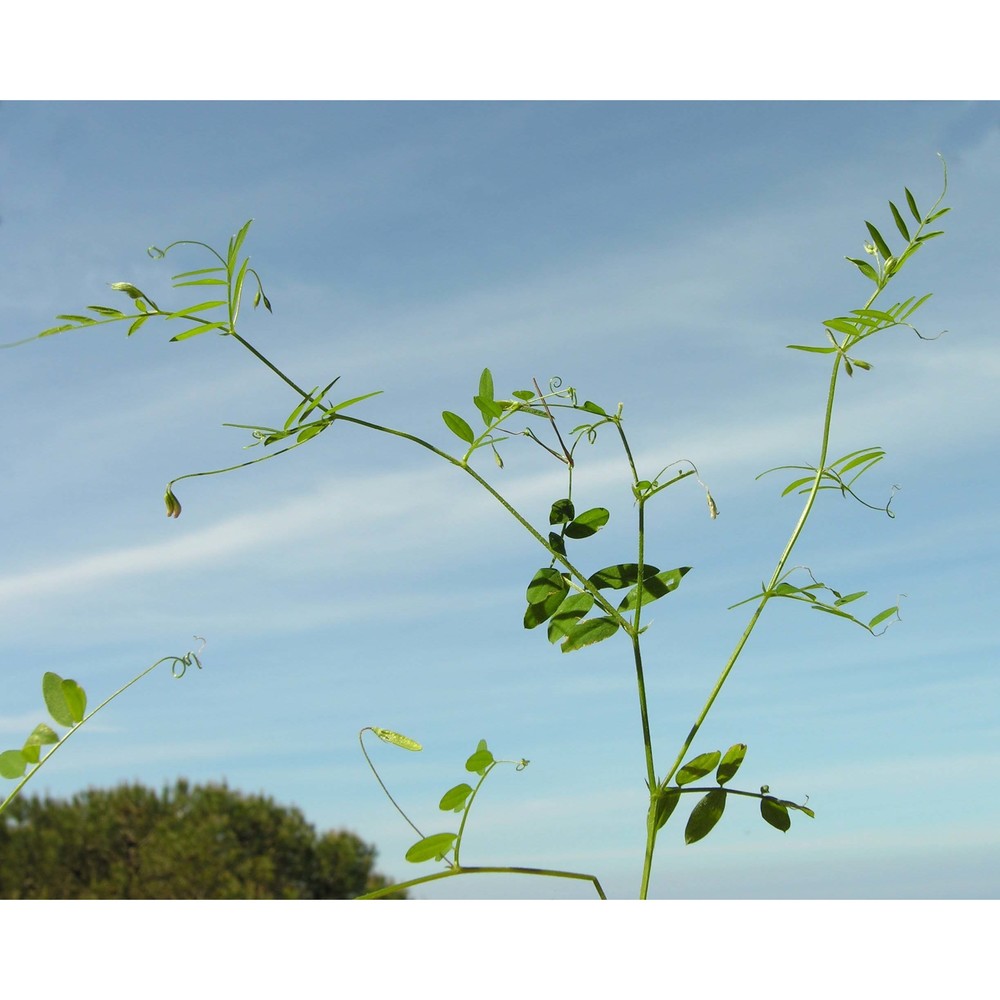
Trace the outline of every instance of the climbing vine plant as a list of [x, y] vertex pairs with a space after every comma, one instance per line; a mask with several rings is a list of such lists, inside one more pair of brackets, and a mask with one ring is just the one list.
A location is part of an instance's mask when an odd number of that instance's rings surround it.
[[[310, 443], [335, 424], [358, 431], [403, 439], [475, 482], [496, 502], [500, 516], [513, 518], [537, 543], [540, 563], [525, 573], [523, 628], [540, 632], [560, 654], [578, 654], [599, 642], [618, 641], [634, 674], [648, 795], [639, 897], [648, 895], [657, 838], [683, 801], [692, 803], [682, 833], [687, 844], [702, 840], [717, 826], [732, 799], [754, 800], [766, 825], [788, 832], [794, 815], [815, 816], [806, 804], [772, 794], [768, 785], [741, 789], [734, 784], [749, 748], [742, 742], [709, 750], [697, 746], [701, 728], [769, 604], [776, 600], [794, 601], [878, 636], [898, 615], [898, 605], [865, 609], [867, 591], [842, 592], [791, 559], [821, 492], [833, 492], [893, 517], [890, 500], [876, 505], [861, 497], [859, 480], [885, 457], [879, 445], [865, 445], [832, 458], [830, 444], [840, 377], [854, 378], [873, 367], [860, 354], [872, 337], [903, 329], [922, 337], [911, 321], [930, 294], [888, 302], [885, 293], [914, 254], [943, 233], [933, 226], [946, 212], [947, 171], [940, 196], [928, 211], [922, 212], [909, 188], [889, 207], [895, 251], [878, 227], [867, 221], [863, 256], [846, 258], [869, 288], [857, 306], [818, 323], [818, 342], [787, 346], [827, 366], [827, 386], [821, 406], [815, 464], [768, 469], [793, 474], [781, 493], [804, 498], [785, 544], [759, 589], [732, 607], [749, 606], [750, 615], [690, 727], [665, 756], [656, 752], [646, 688], [643, 643], [645, 609], [681, 588], [691, 566], [658, 566], [659, 555], [647, 552], [649, 517], [669, 489], [690, 478], [703, 488], [709, 517], [718, 517], [717, 503], [692, 462], [673, 459], [653, 474], [636, 466], [621, 405], [607, 408], [554, 378], [544, 387], [534, 380], [500, 393], [489, 368], [481, 370], [466, 406], [442, 411], [442, 433], [451, 444], [441, 445], [404, 430], [358, 417], [354, 408], [380, 394], [377, 390], [341, 400], [334, 393], [339, 377], [307, 387], [300, 385], [239, 333], [239, 316], [247, 294], [255, 307], [272, 308], [260, 277], [243, 251], [253, 220], [244, 223], [222, 252], [201, 241], [181, 240], [147, 252], [158, 259], [183, 253], [201, 255], [202, 266], [173, 275], [173, 291], [199, 300], [161, 305], [133, 283], [116, 281], [110, 287], [128, 300], [124, 306], [96, 305], [57, 317], [59, 323], [29, 340], [114, 324], [126, 325], [129, 338], [158, 322], [168, 323], [174, 343], [213, 333], [249, 352], [287, 386], [294, 402], [281, 426], [229, 424], [250, 434], [249, 446], [262, 454], [224, 468], [190, 473], [169, 480], [163, 496], [167, 515], [177, 519], [183, 511], [176, 487], [185, 480], [233, 471], [274, 458]], [[358, 734], [361, 750], [377, 781], [416, 837], [405, 858], [414, 864], [440, 866], [403, 883], [406, 887], [485, 872], [519, 873], [525, 876], [584, 880], [604, 899], [599, 877], [589, 873], [501, 865], [467, 866], [461, 853], [467, 824], [487, 779], [502, 765], [524, 770], [527, 759], [499, 760], [482, 738], [464, 763], [464, 779], [443, 792], [437, 811], [455, 818], [449, 829], [426, 833], [403, 810], [383, 782], [364, 742], [366, 733], [393, 747], [416, 753], [422, 744], [397, 732], [369, 724]], [[611, 510], [602, 506], [578, 509], [574, 488], [588, 448], [607, 435], [617, 445], [634, 502], [634, 544], [616, 563], [594, 566], [587, 543], [610, 522]], [[498, 484], [511, 448], [520, 440], [542, 448], [565, 470], [565, 489], [551, 500], [547, 523], [535, 524], [510, 502]], [[82, 688], [48, 673], [44, 682], [46, 703], [56, 722], [73, 727], [85, 721]], [[20, 749], [0, 754], [0, 773], [9, 778], [40, 765], [39, 748], [60, 741], [43, 723]], [[369, 898], [401, 888], [396, 886], [370, 894]]]

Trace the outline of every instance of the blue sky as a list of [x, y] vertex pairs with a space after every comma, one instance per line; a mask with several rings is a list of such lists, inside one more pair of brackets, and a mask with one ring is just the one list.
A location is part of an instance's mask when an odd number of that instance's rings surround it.
[[[640, 470], [650, 475], [679, 458], [694, 460], [722, 510], [713, 523], [697, 486], [682, 483], [651, 507], [647, 558], [659, 566], [693, 565], [680, 590], [653, 607], [645, 655], [658, 767], [665, 770], [745, 623], [747, 609], [725, 610], [767, 578], [799, 511], [779, 475], [754, 480], [766, 468], [815, 460], [827, 374], [825, 362], [784, 345], [822, 341], [821, 319], [863, 306], [869, 288], [843, 256], [863, 256], [864, 219], [893, 234], [887, 203], [911, 189], [923, 209], [940, 193], [939, 151], [950, 167], [945, 237], [927, 244], [889, 288], [887, 302], [934, 292], [914, 321], [934, 342], [887, 333], [863, 355], [875, 367], [841, 386], [832, 452], [879, 444], [888, 455], [862, 482], [874, 502], [899, 484], [894, 520], [825, 494], [794, 558], [840, 591], [869, 590], [871, 614], [902, 598], [902, 619], [881, 638], [796, 605], [771, 606], [693, 750], [750, 746], [738, 780], [814, 807], [784, 836], [762, 823], [752, 802], [734, 801], [709, 839], [685, 848], [681, 810], [660, 838], [652, 890], [659, 897], [995, 897], [1000, 889], [996, 603], [995, 336], [1000, 106], [989, 103], [7, 103], [0, 106], [0, 341], [17, 341], [92, 303], [121, 305], [106, 283], [128, 279], [163, 303], [191, 301], [169, 291], [169, 275], [209, 264], [191, 248], [154, 262], [144, 248], [190, 238], [220, 247], [251, 216], [248, 248], [275, 311], [245, 314], [240, 332], [302, 384], [338, 382], [338, 399], [384, 390], [349, 412], [454, 447], [441, 410], [473, 416], [471, 399], [485, 365], [503, 393], [557, 376], [609, 410], [621, 401]], [[205, 635], [204, 670], [174, 682], [163, 667], [98, 716], [28, 787], [60, 796], [121, 781], [217, 780], [300, 807], [319, 828], [348, 827], [379, 848], [378, 868], [400, 880], [421, 873], [401, 857], [414, 838], [383, 797], [357, 749], [357, 730], [371, 723], [404, 732], [426, 745], [420, 756], [374, 745], [383, 776], [425, 832], [448, 829], [453, 817], [435, 808], [481, 737], [498, 756], [532, 760], [526, 771], [498, 770], [478, 799], [462, 860], [593, 871], [617, 898], [638, 891], [645, 807], [644, 770], [631, 660], [624, 639], [565, 656], [521, 625], [525, 584], [546, 559], [533, 541], [467, 477], [417, 447], [342, 425], [273, 463], [178, 485], [184, 515], [167, 520], [160, 497], [168, 479], [249, 459], [246, 435], [222, 423], [280, 425], [296, 400], [236, 343], [210, 334], [176, 345], [169, 325], [150, 323], [129, 340], [117, 326], [66, 334], [0, 353], [6, 451], [0, 641], [5, 667], [0, 740], [15, 747], [42, 716], [39, 681], [45, 669], [78, 679], [96, 702], [158, 657], [188, 650]], [[621, 457], [607, 434], [578, 462], [577, 505], [609, 507], [613, 518], [586, 553], [595, 567], [632, 558], [632, 507]], [[540, 525], [566, 485], [559, 465], [525, 442], [510, 441], [501, 473], [486, 454], [477, 467]], [[435, 883], [425, 896], [585, 896], [581, 884], [495, 877]]]

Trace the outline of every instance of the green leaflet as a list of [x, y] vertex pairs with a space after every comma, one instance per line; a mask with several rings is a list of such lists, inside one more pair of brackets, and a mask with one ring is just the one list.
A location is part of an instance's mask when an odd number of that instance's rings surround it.
[[786, 345], [787, 348], [801, 351], [822, 354], [836, 353], [836, 348], [830, 347], [820, 347], [789, 344], [791, 345]]
[[442, 417], [447, 427], [457, 436], [464, 441], [471, 444], [475, 439], [475, 435], [468, 423], [460, 416], [450, 411], [443, 411]]
[[691, 783], [712, 771], [719, 763], [722, 755], [720, 751], [713, 751], [698, 755], [690, 760], [677, 771], [675, 777], [676, 785], [681, 786]]
[[722, 788], [709, 791], [694, 807], [685, 828], [685, 843], [690, 845], [704, 838], [714, 827], [722, 817], [725, 807], [727, 795]]
[[486, 426], [488, 427], [502, 416], [503, 412], [503, 408], [493, 400], [484, 398], [480, 396], [475, 396], [473, 401], [480, 413]]
[[865, 260], [847, 257], [848, 261], [856, 265], [863, 275], [877, 284], [879, 280], [877, 272], [871, 264]]
[[60, 725], [71, 728], [82, 720], [85, 713], [86, 697], [82, 688], [74, 680], [64, 680], [53, 672], [46, 672], [43, 677], [43, 697], [51, 717]]
[[669, 788], [657, 788], [654, 794], [654, 800], [651, 806], [651, 820], [655, 830], [661, 829], [666, 823], [675, 809], [680, 799], [680, 793], [677, 789]]
[[885, 259], [892, 257], [892, 253], [882, 236], [872, 223], [866, 221], [866, 226], [876, 247]]
[[491, 372], [487, 367], [482, 372], [480, 378], [478, 396], [484, 400], [490, 402], [494, 401], [494, 384]]
[[30, 763], [24, 754], [19, 750], [8, 750], [0, 753], [0, 777], [8, 779], [16, 779], [23, 776], [28, 765]]
[[568, 585], [566, 580], [561, 572], [552, 567], [545, 567], [536, 572], [526, 590], [526, 598], [529, 604], [538, 604], [554, 593], [564, 594]]
[[227, 324], [222, 322], [213, 322], [201, 324], [182, 333], [170, 338], [170, 342], [181, 342], [215, 329], [222, 329], [228, 331]]
[[411, 863], [420, 863], [432, 860], [440, 860], [450, 851], [458, 836], [456, 833], [440, 833], [423, 838], [408, 849], [404, 858]]
[[575, 516], [575, 508], [571, 500], [567, 498], [558, 500], [552, 504], [549, 516], [549, 525], [555, 525], [571, 522]]
[[562, 556], [566, 556], [566, 550], [564, 541], [562, 536], [553, 532], [549, 532], [548, 537], [549, 545], [553, 551]]
[[225, 300], [211, 300], [185, 307], [181, 309], [166, 315], [165, 319], [170, 319], [186, 317], [194, 313], [206, 311], [228, 305]]
[[565, 597], [551, 617], [547, 632], [549, 641], [553, 643], [561, 641], [567, 637], [575, 624], [587, 615], [595, 604], [592, 594], [585, 593], [572, 593]]
[[592, 536], [609, 522], [610, 513], [607, 509], [598, 507], [583, 512], [566, 525], [564, 532], [566, 537], [580, 539]]
[[39, 723], [28, 737], [25, 743], [25, 749], [29, 747], [38, 747], [58, 743], [60, 738], [57, 733], [44, 723]]
[[604, 640], [615, 634], [619, 627], [618, 623], [610, 617], [600, 617], [585, 620], [567, 630], [566, 639], [560, 648], [564, 654]]
[[736, 773], [744, 760], [747, 750], [746, 744], [739, 743], [730, 747], [723, 757], [717, 769], [716, 778], [717, 782], [722, 785], [731, 779]]
[[895, 224], [900, 233], [903, 237], [905, 241], [910, 242], [910, 238], [908, 230], [903, 219], [896, 206], [890, 200], [889, 205]]
[[875, 616], [869, 622], [867, 628], [872, 629], [892, 617], [894, 615], [898, 614], [898, 606], [893, 606], [893, 607], [886, 609]]
[[765, 796], [760, 801], [760, 812], [763, 819], [769, 824], [782, 832], [786, 832], [790, 828], [791, 822], [787, 807], [782, 803], [770, 796]]
[[465, 804], [469, 796], [472, 794], [473, 790], [466, 782], [455, 786], [444, 794], [439, 804], [439, 810], [446, 811], [460, 812], [465, 808]]
[[[671, 570], [659, 572], [643, 580], [642, 607], [657, 600], [676, 589], [684, 575], [690, 571], [691, 567], [679, 567]], [[638, 599], [638, 584], [629, 591], [617, 609], [622, 613], [634, 610]]]
[[526, 590], [528, 605], [524, 618], [524, 627], [529, 630], [546, 621], [560, 606], [568, 591], [568, 582], [559, 571], [550, 566], [537, 571]]
[[478, 744], [477, 749], [466, 761], [466, 770], [484, 776], [486, 769], [495, 763], [495, 758], [489, 750], [485, 740], [480, 740]]
[[[591, 575], [589, 582], [598, 589], [620, 589], [638, 584], [638, 564], [632, 563], [622, 563], [606, 567]], [[660, 572], [658, 568], [646, 563], [643, 567], [643, 581], [655, 576]]]

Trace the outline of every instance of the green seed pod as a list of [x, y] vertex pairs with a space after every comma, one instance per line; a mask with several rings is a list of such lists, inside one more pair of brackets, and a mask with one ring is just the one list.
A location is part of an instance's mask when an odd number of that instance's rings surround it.
[[169, 486], [164, 493], [164, 500], [166, 507], [167, 517], [178, 518], [183, 508]]
[[131, 299], [145, 298], [144, 293], [131, 283], [127, 282], [114, 282], [109, 285], [114, 290], [125, 292]]

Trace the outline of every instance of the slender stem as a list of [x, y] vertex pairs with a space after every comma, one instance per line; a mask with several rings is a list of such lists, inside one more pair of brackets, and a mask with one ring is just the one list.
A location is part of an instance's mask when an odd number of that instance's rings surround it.
[[424, 835], [420, 829], [413, 823], [399, 804], [395, 800], [382, 780], [369, 755], [363, 741], [363, 733], [372, 727], [365, 727], [359, 733], [359, 742], [364, 756], [378, 783], [391, 803], [397, 811], [412, 829], [416, 832], [419, 837], [423, 839]]
[[579, 582], [581, 586], [594, 596], [596, 603], [619, 623], [626, 630], [630, 629], [630, 624], [622, 615], [589, 580], [566, 556], [554, 550], [546, 539], [490, 483], [464, 462], [439, 449], [423, 439], [409, 433], [353, 417], [337, 414], [336, 419], [361, 426], [410, 441], [426, 449], [469, 475], [487, 492], [543, 547], [568, 569]]
[[725, 683], [768, 602], [773, 596], [771, 592], [778, 581], [808, 519], [818, 494], [827, 458], [837, 380], [842, 358], [838, 353], [834, 360], [827, 396], [820, 454], [817, 464], [817, 471], [798, 520], [778, 560], [766, 589], [695, 721], [673, 764], [661, 783], [661, 788], [666, 786], [687, 754], [699, 730]]
[[283, 372], [271, 362], [251, 344], [243, 338], [232, 328], [228, 335], [232, 337], [243, 346], [298, 394], [307, 400], [313, 401], [311, 395], [300, 387]]
[[563, 878], [588, 881], [592, 883], [600, 899], [605, 900], [607, 898], [597, 877], [592, 875], [558, 870], [520, 867], [481, 866], [483, 867], [466, 867], [437, 873], [384, 887], [371, 893], [356, 897], [363, 900], [374, 899], [421, 884], [462, 875], [493, 873]]
[[[652, 811], [657, 781], [656, 777], [642, 659], [640, 635], [640, 624], [643, 595], [645, 536], [645, 503], [648, 497], [637, 495], [637, 536], [638, 540], [637, 565], [636, 607], [633, 616], [630, 637], [632, 642], [647, 775], [646, 781], [650, 796], [650, 810]], [[639, 898], [646, 899], [657, 830], [651, 821], [647, 826], [647, 834], [644, 852], [643, 872]], [[634, 486], [639, 481], [634, 459], [620, 419], [614, 420], [628, 462]]]
[[[767, 604], [811, 513], [823, 479], [827, 459], [838, 375], [844, 356], [839, 352], [834, 358], [827, 395], [820, 452], [816, 467], [816, 473], [799, 518], [778, 560], [765, 591], [730, 656], [681, 748], [671, 768], [661, 783], [661, 788], [666, 786], [688, 752], [700, 728], [726, 681]], [[863, 308], [870, 308], [882, 289], [878, 289], [870, 297]]]
[[[42, 766], [47, 763], [58, 750], [87, 722], [130, 687], [157, 668], [160, 664], [170, 661], [187, 665], [187, 657], [167, 656], [159, 659], [119, 688], [93, 709], [71, 728], [33, 768], [24, 776], [4, 800], [0, 804], [0, 814], [7, 807]], [[187, 655], [197, 662], [197, 657], [192, 654]], [[174, 677], [179, 677], [182, 673], [176, 673]]]
[[[574, 575], [585, 590], [591, 593], [598, 605], [628, 632], [632, 626], [590, 581], [586, 576], [571, 563], [566, 556], [555, 551], [547, 541], [492, 485], [468, 465], [466, 461], [457, 459], [421, 438], [403, 431], [338, 413], [335, 419], [351, 423], [407, 440], [424, 448], [468, 474], [513, 516], [519, 524]], [[233, 330], [228, 334], [233, 337], [304, 399], [313, 401], [311, 395], [299, 386], [251, 344]], [[320, 405], [320, 409], [326, 411], [326, 407]], [[630, 464], [632, 453], [628, 452]]]
[[643, 578], [644, 536], [644, 502], [639, 501], [639, 530], [637, 598], [637, 606], [634, 613], [633, 626], [630, 638], [632, 642], [645, 755], [648, 786], [652, 794], [656, 782], [642, 660], [639, 630], [639, 618], [643, 595], [642, 582]]
[[[640, 618], [643, 594], [645, 529], [644, 522], [645, 498], [638, 498], [638, 537], [637, 604], [633, 618], [633, 632], [631, 636], [641, 719], [643, 741], [647, 773], [646, 781], [649, 792], [651, 810], [656, 792], [656, 778], [643, 669], [640, 639]], [[657, 831], [653, 823], [647, 821], [647, 833], [644, 851], [643, 870], [639, 899], [646, 899]]]
[[454, 868], [460, 868], [460, 851], [464, 832], [471, 809], [476, 797], [486, 778], [495, 766], [497, 762], [495, 761], [486, 767], [465, 805], [455, 844], [454, 853]]

